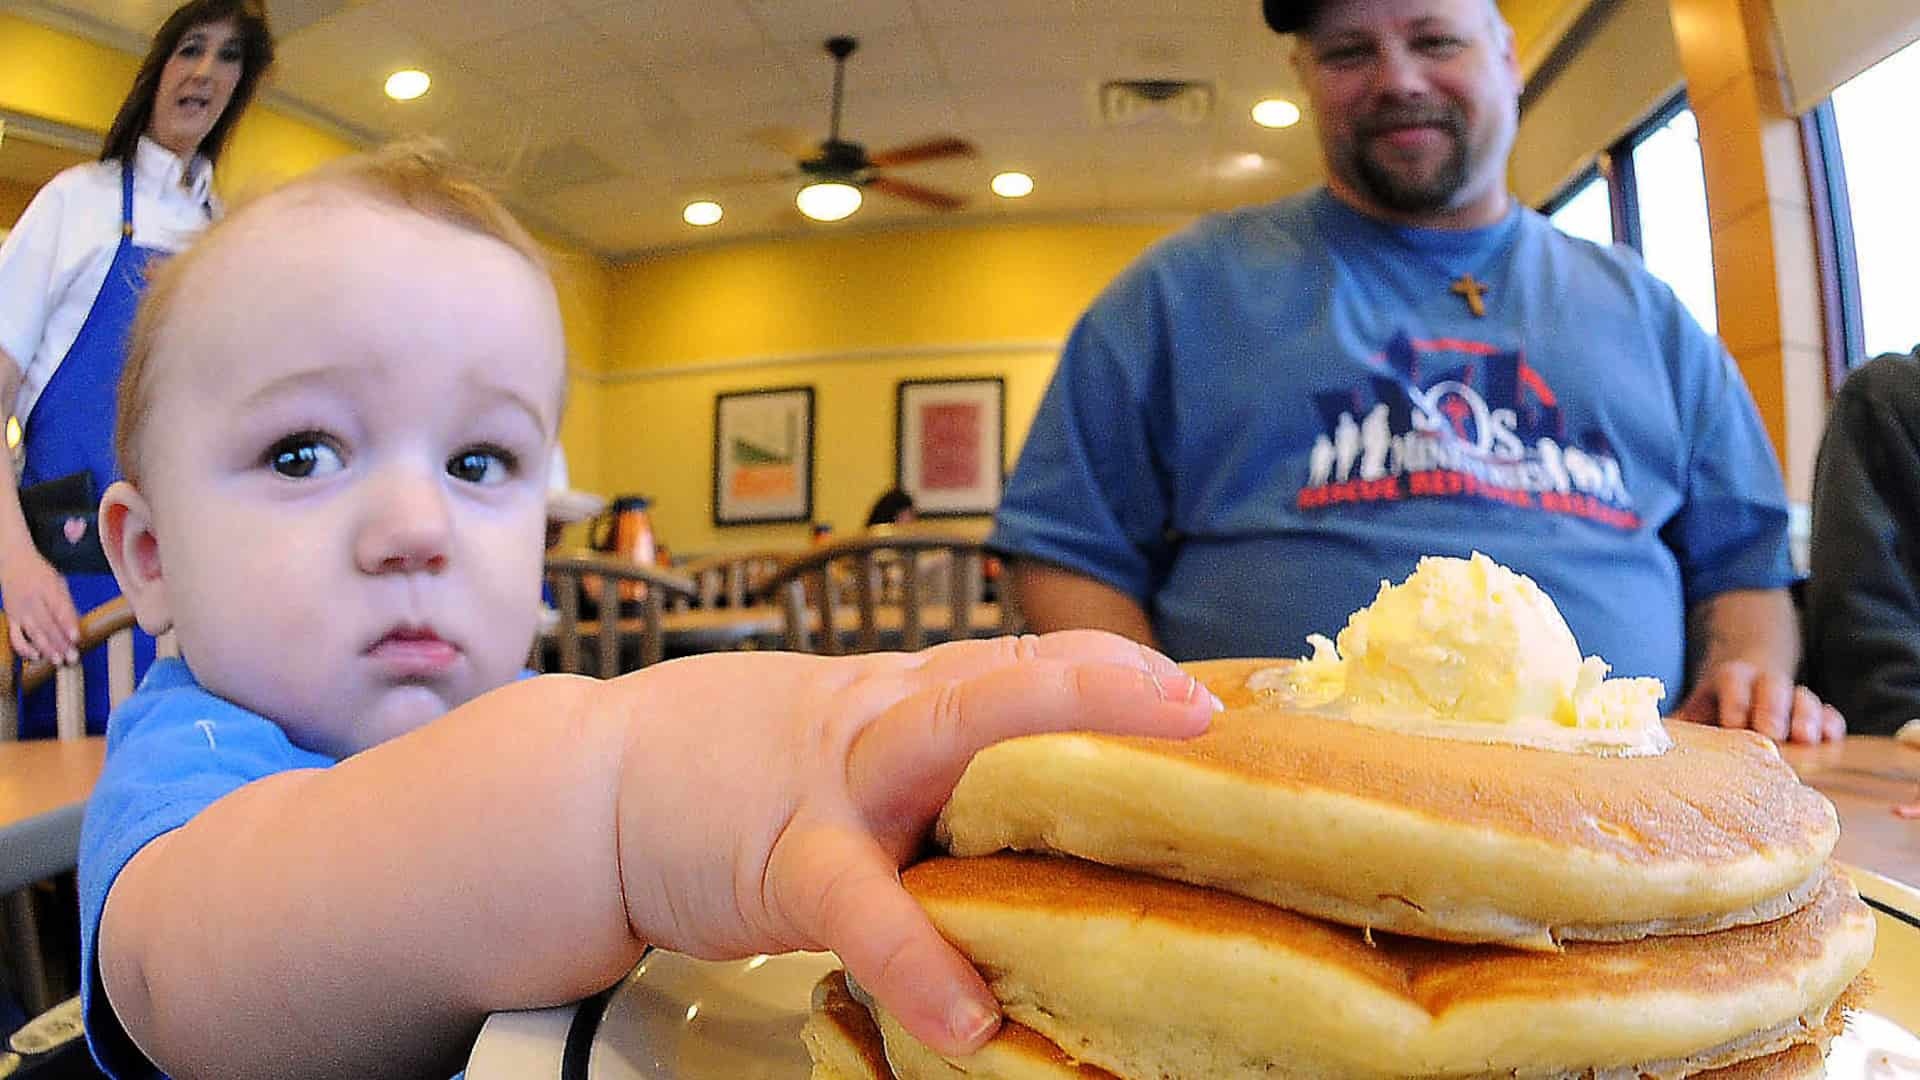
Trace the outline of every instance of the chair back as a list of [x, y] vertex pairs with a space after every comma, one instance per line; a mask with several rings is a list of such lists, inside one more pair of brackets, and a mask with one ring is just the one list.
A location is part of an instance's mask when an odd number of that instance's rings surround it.
[[786, 649], [831, 654], [895, 648], [915, 650], [935, 641], [1018, 632], [1018, 612], [1005, 596], [999, 604], [990, 603], [985, 596], [985, 552], [978, 539], [917, 530], [910, 534], [860, 536], [826, 545], [781, 569], [764, 587], [762, 596], [782, 606]]
[[[0, 612], [0, 741], [19, 737], [19, 695], [34, 691], [50, 679], [56, 680], [56, 736], [61, 739], [78, 739], [86, 736], [86, 691], [83, 665], [30, 661], [21, 667], [17, 686], [14, 679], [15, 656], [4, 614]], [[83, 655], [97, 648], [106, 649], [110, 704], [116, 706], [134, 691], [134, 630], [137, 624], [130, 605], [124, 597], [116, 597], [82, 615], [77, 649]], [[177, 654], [174, 636], [169, 632], [158, 637], [155, 650], [160, 657]]]
[[[530, 665], [537, 670], [593, 674], [607, 679], [662, 660], [664, 653], [663, 615], [669, 603], [690, 598], [696, 593], [692, 582], [675, 573], [612, 556], [587, 553], [548, 556], [544, 569], [559, 619], [539, 636]], [[583, 662], [590, 642], [594, 661], [590, 672]], [[583, 599], [593, 605], [592, 618], [583, 620]]]
[[766, 583], [789, 563], [807, 553], [803, 550], [767, 551], [714, 554], [679, 566], [676, 571], [693, 582], [697, 593], [687, 601], [676, 600], [677, 608], [670, 606], [670, 610], [683, 610], [688, 607], [712, 608], [725, 606], [737, 609], [759, 603]]

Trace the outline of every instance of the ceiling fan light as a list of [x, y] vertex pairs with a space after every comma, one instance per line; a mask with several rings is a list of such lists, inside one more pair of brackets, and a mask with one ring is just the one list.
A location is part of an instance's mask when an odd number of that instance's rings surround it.
[[851, 184], [836, 181], [811, 183], [800, 189], [796, 196], [796, 204], [801, 213], [814, 220], [825, 222], [842, 220], [858, 210], [862, 202], [862, 195], [858, 188]]
[[998, 195], [1005, 198], [1021, 198], [1031, 193], [1034, 188], [1034, 182], [1028, 174], [1016, 171], [998, 173], [991, 179], [991, 189]]
[[709, 200], [699, 200], [687, 204], [683, 210], [683, 219], [687, 224], [697, 227], [712, 226], [722, 219], [724, 211], [719, 203]]

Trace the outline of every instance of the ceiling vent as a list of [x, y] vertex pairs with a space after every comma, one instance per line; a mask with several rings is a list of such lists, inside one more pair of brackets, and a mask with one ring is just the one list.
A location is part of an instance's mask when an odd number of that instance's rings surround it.
[[1201, 124], [1211, 117], [1215, 100], [1214, 87], [1210, 82], [1166, 79], [1110, 80], [1101, 85], [1098, 98], [1100, 120], [1106, 126], [1115, 127], [1154, 122], [1173, 122], [1189, 125]]
[[527, 194], [536, 197], [551, 194], [565, 188], [612, 179], [620, 173], [580, 141], [566, 140], [542, 147], [527, 160], [519, 171], [519, 188]]

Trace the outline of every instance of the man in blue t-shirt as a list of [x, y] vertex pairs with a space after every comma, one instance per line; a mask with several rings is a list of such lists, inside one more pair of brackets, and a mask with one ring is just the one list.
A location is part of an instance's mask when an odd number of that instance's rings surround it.
[[1521, 86], [1510, 30], [1488, 0], [1265, 0], [1269, 24], [1298, 38], [1293, 59], [1315, 114], [1329, 184], [1299, 197], [1208, 218], [1157, 245], [1109, 286], [1073, 331], [999, 510], [992, 545], [1010, 556], [1026, 615], [1036, 630], [1089, 625], [1118, 631], [1182, 657], [1299, 655], [1309, 633], [1335, 634], [1385, 579], [1405, 578], [1421, 555], [1483, 552], [1534, 577], [1558, 603], [1582, 647], [1627, 674], [1692, 688], [1678, 715], [1812, 742], [1844, 732], [1841, 716], [1791, 680], [1798, 657], [1781, 472], [1732, 358], [1631, 255], [1568, 238], [1512, 198], [1504, 184]]

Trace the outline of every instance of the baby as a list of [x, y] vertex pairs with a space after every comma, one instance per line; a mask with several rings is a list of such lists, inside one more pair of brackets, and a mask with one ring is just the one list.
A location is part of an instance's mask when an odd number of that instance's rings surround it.
[[537, 247], [493, 199], [424, 150], [404, 148], [327, 167], [239, 210], [159, 273], [145, 300], [121, 390], [118, 444], [127, 478], [104, 495], [101, 526], [110, 561], [144, 628], [175, 633], [181, 658], [159, 663], [110, 723], [108, 763], [85, 819], [80, 865], [86, 1022], [96, 1057], [116, 1075], [450, 1075], [489, 1011], [564, 1003], [617, 981], [649, 943], [709, 958], [827, 947], [920, 1038], [950, 1053], [976, 1048], [997, 1026], [997, 1008], [977, 974], [937, 934], [896, 881], [973, 752], [999, 738], [1070, 727], [1182, 737], [1203, 730], [1217, 702], [1162, 656], [1090, 631], [848, 658], [743, 653], [689, 658], [612, 681], [521, 674], [538, 616], [545, 484], [564, 399], [563, 339], [555, 294]]

